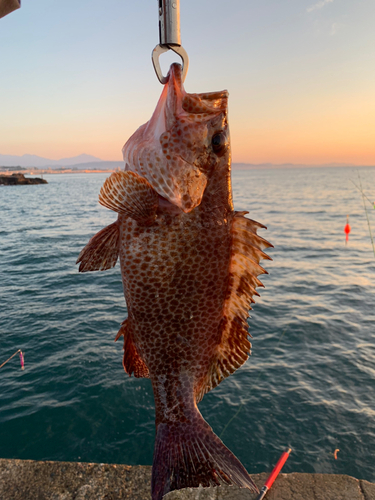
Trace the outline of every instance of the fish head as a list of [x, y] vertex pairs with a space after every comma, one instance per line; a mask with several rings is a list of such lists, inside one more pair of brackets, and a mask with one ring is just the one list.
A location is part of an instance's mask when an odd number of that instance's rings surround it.
[[160, 196], [187, 213], [199, 205], [211, 176], [219, 168], [229, 168], [230, 160], [230, 150], [229, 131], [227, 119], [227, 107], [228, 95], [227, 91], [198, 94], [189, 94], [184, 89], [182, 79], [182, 67], [174, 62], [169, 70], [167, 83], [165, 85], [157, 106], [151, 119], [134, 133], [124, 146], [123, 153], [126, 168], [146, 178]]

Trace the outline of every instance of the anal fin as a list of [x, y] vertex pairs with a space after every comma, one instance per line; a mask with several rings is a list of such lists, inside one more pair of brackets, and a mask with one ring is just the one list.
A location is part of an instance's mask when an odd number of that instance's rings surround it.
[[76, 264], [80, 263], [79, 272], [106, 270], [115, 266], [119, 252], [119, 232], [117, 220], [115, 223], [111, 224], [100, 231], [90, 239], [87, 245], [83, 248], [78, 257]]
[[99, 203], [104, 206], [118, 213], [132, 218], [142, 225], [151, 225], [155, 219], [159, 201], [159, 196], [147, 180], [132, 171], [120, 171], [112, 174], [105, 182], [100, 191], [99, 198]]
[[134, 373], [134, 376], [138, 378], [149, 378], [149, 371], [145, 363], [140, 356], [135, 345], [128, 327], [128, 322], [126, 319], [122, 324], [122, 325], [115, 339], [115, 343], [121, 336], [124, 336], [124, 347], [123, 366], [126, 373], [130, 376]]

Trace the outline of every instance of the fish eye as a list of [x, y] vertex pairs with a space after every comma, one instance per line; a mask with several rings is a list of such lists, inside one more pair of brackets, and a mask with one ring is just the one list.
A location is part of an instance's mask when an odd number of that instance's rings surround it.
[[220, 132], [215, 134], [212, 138], [211, 142], [212, 148], [215, 153], [219, 155], [223, 154], [226, 148], [227, 144], [226, 134], [224, 132]]

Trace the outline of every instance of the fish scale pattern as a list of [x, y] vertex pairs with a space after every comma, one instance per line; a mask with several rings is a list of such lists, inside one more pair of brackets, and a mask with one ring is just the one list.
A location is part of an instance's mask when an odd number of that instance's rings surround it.
[[152, 373], [169, 375], [172, 365], [177, 369], [188, 370], [196, 381], [196, 386], [200, 385], [202, 376], [207, 373], [217, 345], [223, 306], [227, 292], [230, 257], [230, 241], [231, 237], [229, 223], [219, 224], [215, 218], [201, 212], [197, 208], [193, 218], [183, 214], [173, 218], [166, 215], [159, 216], [155, 224], [150, 227], [141, 227], [130, 219], [124, 219], [120, 226], [120, 259], [129, 313], [128, 321], [129, 329], [142, 357]]
[[272, 245], [256, 234], [257, 230], [265, 226], [236, 213], [227, 224], [217, 225], [217, 219], [199, 215], [198, 208], [194, 220], [183, 215], [168, 221], [168, 216], [159, 218], [158, 224], [148, 228], [141, 228], [129, 219], [123, 220], [120, 256], [129, 312], [129, 327], [143, 359], [152, 372], [169, 374], [171, 364], [183, 363], [195, 381], [196, 400], [200, 401], [205, 394], [238, 368], [247, 360], [251, 346], [248, 337], [248, 314], [257, 287], [263, 286], [257, 276], [267, 272], [259, 265], [260, 259], [271, 259], [262, 251]]

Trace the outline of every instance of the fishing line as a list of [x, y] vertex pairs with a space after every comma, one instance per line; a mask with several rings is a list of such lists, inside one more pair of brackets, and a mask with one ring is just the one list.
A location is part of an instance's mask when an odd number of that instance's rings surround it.
[[[341, 451], [337, 448], [333, 451], [316, 451], [315, 453], [320, 455], [318, 456], [326, 455], [335, 459], [341, 458], [342, 460], [344, 457], [341, 453], [339, 458], [338, 453]], [[242, 409], [242, 407], [249, 401], [243, 401], [236, 412], [232, 417], [227, 423], [224, 428], [219, 435], [220, 439], [222, 437], [228, 427], [232, 422], [238, 415]], [[285, 328], [272, 352], [270, 357], [272, 357], [287, 330]], [[301, 449], [293, 447], [293, 453], [299, 453], [306, 454], [306, 449]], [[257, 382], [264, 370], [264, 369], [259, 372], [257, 377], [252, 385], [253, 385]], [[353, 458], [357, 458], [354, 456], [345, 454], [345, 458], [346, 459]]]
[[368, 213], [364, 198], [365, 195], [364, 194], [362, 186], [361, 178], [359, 172], [360, 171], [357, 171], [359, 179], [362, 196], [363, 201], [363, 205], [365, 210], [367, 220], [369, 231], [370, 236], [373, 250], [374, 256], [375, 258], [375, 250], [373, 238], [371, 230], [371, 228]]
[[358, 455], [349, 454], [344, 452], [344, 451], [337, 448], [332, 451], [328, 451], [323, 448], [322, 450], [318, 450], [312, 451], [306, 448], [302, 449], [293, 447], [293, 455], [300, 453], [306, 456], [306, 454], [316, 456], [317, 454], [319, 458], [323, 458], [328, 457], [338, 461], [351, 460], [358, 458]]
[[20, 355], [20, 359], [21, 369], [24, 370], [24, 357], [22, 352], [21, 349], [18, 349], [14, 354], [3, 363], [0, 365], [0, 369], [1, 368], [12, 359], [15, 355], [19, 353]]
[[[237, 411], [233, 416], [227, 423], [224, 428], [219, 435], [220, 439], [222, 436], [225, 432], [227, 428], [233, 420], [237, 417], [240, 412], [242, 408], [248, 401], [244, 401], [246, 402], [242, 402]], [[284, 329], [284, 330], [272, 352], [270, 357], [272, 357], [274, 353], [282, 339], [286, 331], [286, 329]], [[261, 371], [258, 373], [258, 377], [255, 380], [252, 385], [254, 385], [258, 380], [260, 376], [263, 372], [263, 370], [259, 370]]]
[[375, 203], [371, 201], [363, 191], [361, 191], [361, 190], [355, 183], [351, 178], [350, 180], [359, 192], [361, 192], [369, 202], [372, 206], [374, 206], [375, 209]]

